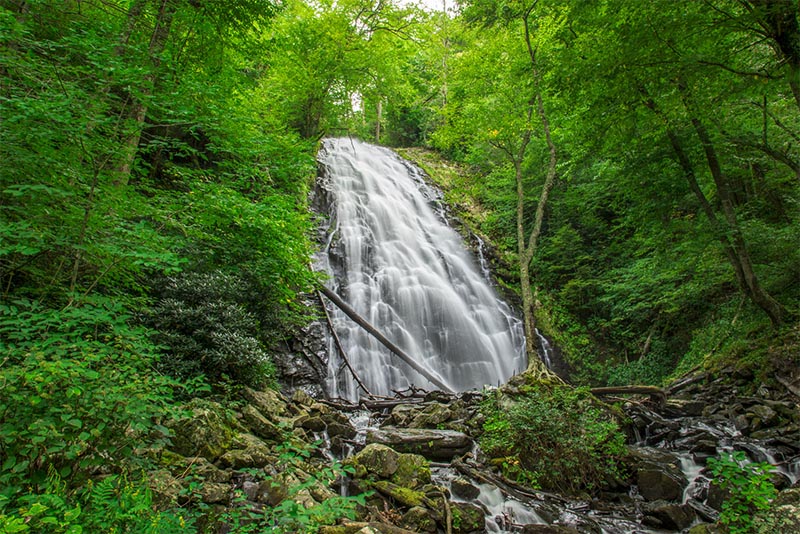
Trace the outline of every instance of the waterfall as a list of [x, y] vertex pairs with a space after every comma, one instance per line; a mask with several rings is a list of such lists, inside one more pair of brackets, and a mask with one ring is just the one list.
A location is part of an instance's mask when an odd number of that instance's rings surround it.
[[[318, 195], [326, 200], [329, 222], [324, 248], [315, 259], [315, 266], [329, 275], [328, 287], [340, 295], [356, 311], [414, 359], [457, 392], [501, 383], [525, 368], [523, 326], [482, 275], [458, 234], [448, 226], [438, 200], [440, 194], [424, 182], [421, 171], [389, 150], [347, 138], [325, 140], [318, 159], [323, 170], [318, 185]], [[429, 381], [401, 361], [335, 307], [329, 306], [332, 321], [350, 362], [372, 393], [384, 395], [413, 386], [431, 389]], [[360, 393], [331, 341], [329, 345], [329, 393], [334, 397], [357, 399]]]

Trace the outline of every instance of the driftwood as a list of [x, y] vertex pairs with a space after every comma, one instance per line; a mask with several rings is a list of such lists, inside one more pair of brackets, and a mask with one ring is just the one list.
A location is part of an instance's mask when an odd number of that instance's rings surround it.
[[316, 293], [321, 306], [323, 310], [328, 327], [338, 351], [342, 358], [346, 366], [349, 370], [357, 383], [367, 396], [372, 396], [372, 394], [364, 384], [352, 366], [346, 353], [339, 337], [335, 330], [334, 326], [319, 290]]
[[355, 322], [364, 329], [394, 354], [427, 379], [433, 384], [442, 390], [451, 393], [455, 392], [439, 378], [415, 360], [382, 334], [378, 330], [362, 317], [338, 296], [332, 291], [323, 285], [319, 287], [321, 292]]
[[619, 395], [635, 394], [648, 395], [655, 402], [660, 405], [663, 405], [666, 401], [666, 395], [663, 389], [653, 386], [619, 386], [617, 387], [603, 387], [591, 388], [590, 391], [594, 396]]
[[416, 397], [404, 397], [404, 398], [381, 400], [362, 399], [358, 405], [373, 411], [381, 411], [388, 408], [392, 408], [398, 405], [423, 403], [424, 398]]

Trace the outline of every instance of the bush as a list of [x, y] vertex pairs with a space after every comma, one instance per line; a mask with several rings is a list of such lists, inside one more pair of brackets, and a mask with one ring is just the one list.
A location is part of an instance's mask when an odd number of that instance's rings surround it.
[[753, 530], [755, 513], [767, 510], [770, 506], [770, 501], [775, 498], [777, 492], [770, 479], [770, 472], [774, 467], [765, 463], [748, 463], [744, 452], [738, 451], [718, 459], [710, 458], [708, 464], [715, 478], [713, 482], [728, 492], [729, 496], [723, 503], [719, 521], [727, 526], [731, 534], [745, 534]]
[[147, 460], [134, 452], [161, 446], [168, 438], [168, 431], [160, 422], [177, 413], [171, 402], [172, 392], [179, 384], [152, 371], [158, 357], [157, 348], [149, 342], [147, 329], [129, 327], [129, 316], [118, 302], [99, 296], [85, 298], [83, 306], [51, 309], [23, 300], [0, 306], [0, 340], [6, 349], [0, 372], [0, 495], [13, 507], [22, 494], [39, 495], [48, 485], [48, 472], [54, 472], [75, 487], [84, 483], [98, 468], [117, 470], [123, 463], [128, 467]]
[[585, 389], [573, 389], [561, 386], [550, 388], [542, 385], [528, 388], [523, 397], [512, 400], [497, 393], [486, 398], [481, 405], [481, 411], [487, 419], [479, 443], [485, 453], [494, 458], [501, 459], [500, 466], [506, 476], [539, 488], [573, 493], [585, 490], [596, 490], [621, 477], [620, 459], [624, 452], [625, 439], [616, 422]]
[[203, 375], [213, 384], [220, 384], [227, 381], [257, 387], [265, 386], [274, 377], [274, 367], [259, 338], [260, 325], [255, 315], [246, 309], [244, 303], [250, 302], [257, 293], [243, 278], [219, 271], [208, 273], [186, 273], [165, 279], [160, 291], [161, 298], [152, 309], [148, 323], [158, 331], [153, 340], [167, 347], [167, 354], [159, 364], [159, 368], [175, 377], [185, 379]]

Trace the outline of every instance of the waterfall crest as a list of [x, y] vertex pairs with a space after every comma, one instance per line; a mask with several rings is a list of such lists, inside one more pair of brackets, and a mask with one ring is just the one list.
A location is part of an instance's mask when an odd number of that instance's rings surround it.
[[[461, 391], [499, 383], [525, 368], [523, 326], [482, 275], [458, 234], [448, 226], [442, 213], [435, 211], [437, 192], [425, 184], [420, 170], [387, 149], [345, 138], [325, 140], [318, 159], [324, 171], [318, 185], [321, 195], [327, 198], [329, 222], [325, 249], [316, 257], [316, 266], [330, 275], [327, 285], [375, 327], [454, 390]], [[373, 394], [387, 395], [411, 385], [431, 389], [429, 381], [401, 361], [337, 309], [330, 306], [331, 319], [353, 367]], [[329, 344], [329, 393], [334, 397], [357, 399], [359, 391], [350, 373], [342, 365], [332, 340]]]

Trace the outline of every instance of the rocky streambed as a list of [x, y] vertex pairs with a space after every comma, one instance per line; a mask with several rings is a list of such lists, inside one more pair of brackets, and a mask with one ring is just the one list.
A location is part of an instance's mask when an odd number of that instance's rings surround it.
[[[730, 372], [715, 376], [700, 374], [675, 385], [662, 405], [643, 399], [619, 400], [620, 418], [630, 436], [624, 474], [591, 494], [571, 496], [543, 493], [504, 478], [474, 444], [484, 424], [478, 407], [483, 394], [473, 391], [456, 395], [416, 392], [403, 399], [377, 401], [356, 406], [315, 399], [298, 389], [290, 398], [273, 391], [243, 390], [229, 407], [210, 401], [195, 400], [188, 406], [193, 416], [174, 424], [172, 446], [158, 457], [162, 468], [150, 474], [161, 502], [204, 509], [203, 521], [215, 532], [230, 532], [234, 521], [283, 526], [283, 532], [301, 532], [319, 523], [324, 534], [374, 533], [397, 534], [412, 532], [463, 534], [482, 532], [581, 533], [690, 532], [694, 534], [726, 532], [716, 523], [727, 495], [713, 483], [706, 461], [730, 451], [742, 451], [751, 461], [775, 464], [773, 482], [781, 491], [768, 517], [759, 520], [766, 525], [779, 525], [770, 532], [800, 532], [800, 415], [794, 394], [786, 389], [762, 387], [748, 396], [738, 392], [749, 379]], [[286, 523], [274, 510], [295, 510], [288, 502], [308, 510], [319, 510], [314, 523]], [[342, 496], [362, 496], [353, 516], [348, 519], [336, 513]], [[330, 467], [339, 460], [343, 469]]]

